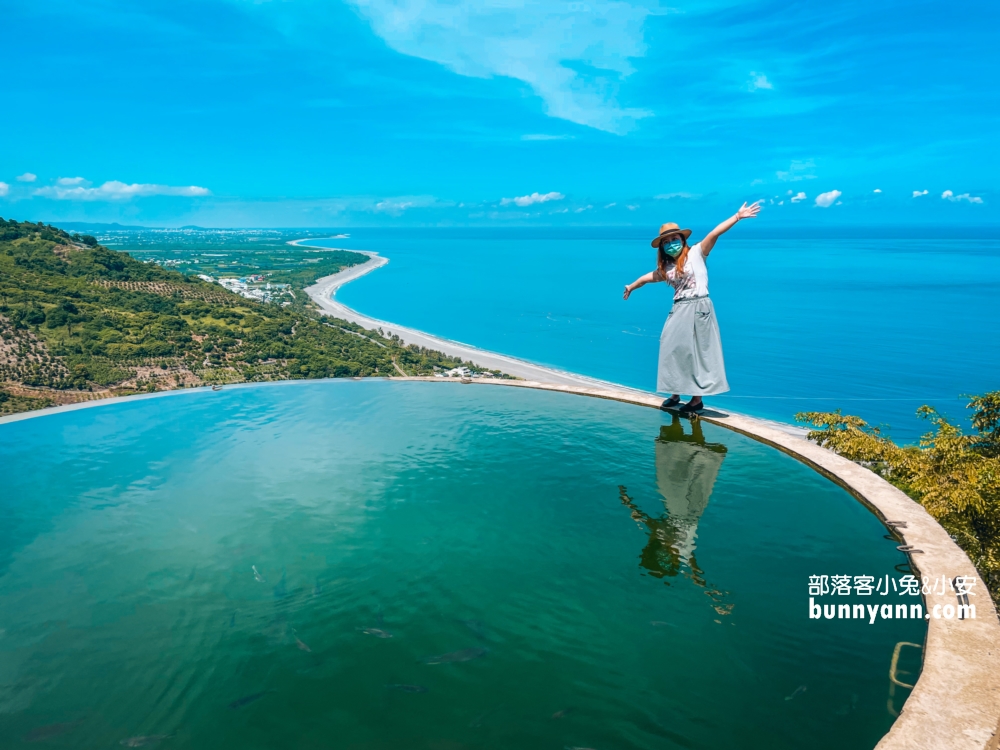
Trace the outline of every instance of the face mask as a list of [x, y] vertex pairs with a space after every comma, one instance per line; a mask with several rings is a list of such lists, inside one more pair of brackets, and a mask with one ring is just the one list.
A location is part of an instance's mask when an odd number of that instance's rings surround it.
[[670, 256], [676, 258], [680, 253], [683, 247], [683, 242], [679, 239], [675, 239], [670, 242], [663, 245], [664, 252]]

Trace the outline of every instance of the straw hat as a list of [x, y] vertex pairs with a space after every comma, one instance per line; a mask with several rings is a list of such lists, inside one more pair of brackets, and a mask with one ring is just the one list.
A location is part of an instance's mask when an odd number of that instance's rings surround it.
[[657, 248], [667, 235], [680, 234], [684, 236], [685, 242], [690, 236], [693, 230], [687, 229], [681, 229], [678, 224], [670, 222], [661, 225], [659, 236], [650, 243], [652, 247]]

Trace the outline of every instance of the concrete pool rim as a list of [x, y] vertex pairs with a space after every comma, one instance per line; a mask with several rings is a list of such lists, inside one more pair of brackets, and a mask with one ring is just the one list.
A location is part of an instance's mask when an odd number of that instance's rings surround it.
[[[981, 585], [975, 600], [976, 619], [928, 619], [921, 674], [898, 718], [878, 744], [877, 750], [923, 749], [932, 750], [998, 750], [1000, 746], [1000, 623], [992, 601]], [[969, 558], [922, 506], [869, 470], [806, 439], [800, 429], [747, 416], [714, 412], [699, 417], [706, 422], [729, 429], [775, 448], [809, 466], [850, 493], [886, 524], [893, 521], [904, 522], [906, 527], [886, 526], [910, 551], [905, 551], [915, 574], [934, 580], [979, 575]], [[610, 400], [659, 409], [663, 397], [628, 389], [587, 387], [520, 380], [480, 379], [466, 381], [428, 377], [352, 379], [501, 386], [550, 391]], [[0, 425], [84, 408], [211, 390], [205, 387], [95, 400], [0, 417]], [[928, 613], [936, 606], [957, 605], [955, 593], [947, 590], [923, 595]], [[301, 380], [226, 385], [225, 389], [321, 382]]]

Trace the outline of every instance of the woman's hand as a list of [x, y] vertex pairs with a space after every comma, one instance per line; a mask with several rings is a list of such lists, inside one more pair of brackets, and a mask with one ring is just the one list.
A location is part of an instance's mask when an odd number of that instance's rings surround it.
[[623, 299], [628, 300], [632, 290], [630, 287], [630, 285], [626, 285], [624, 289]]
[[758, 201], [748, 205], [745, 201], [734, 215], [721, 223], [710, 232], [700, 243], [703, 256], [707, 258], [719, 237], [733, 227], [741, 219], [756, 217], [760, 210], [760, 202]]
[[759, 201], [748, 206], [745, 201], [736, 214], [737, 220], [756, 217], [760, 209], [760, 204]]

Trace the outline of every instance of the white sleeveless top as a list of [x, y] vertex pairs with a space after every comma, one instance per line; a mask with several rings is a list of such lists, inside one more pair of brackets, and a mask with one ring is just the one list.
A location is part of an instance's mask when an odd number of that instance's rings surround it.
[[690, 247], [684, 266], [684, 272], [678, 276], [676, 272], [676, 265], [669, 268], [665, 275], [665, 281], [675, 289], [674, 301], [709, 296], [707, 267], [700, 242]]

